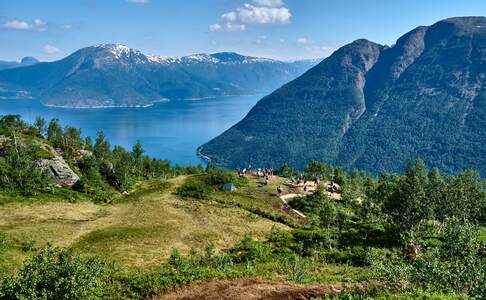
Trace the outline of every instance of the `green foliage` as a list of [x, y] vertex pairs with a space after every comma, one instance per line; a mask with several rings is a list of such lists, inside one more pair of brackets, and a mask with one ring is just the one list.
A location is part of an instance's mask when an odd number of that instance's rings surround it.
[[335, 201], [329, 198], [322, 189], [315, 190], [315, 192], [304, 197], [296, 197], [289, 202], [290, 206], [306, 214], [310, 214], [313, 216], [312, 223], [324, 227], [339, 226], [343, 226], [351, 216], [352, 212], [348, 211], [346, 208], [335, 203]]
[[39, 135], [43, 137], [46, 132], [47, 128], [46, 127], [46, 122], [44, 118], [39, 116], [35, 118], [34, 126], [37, 130]]
[[222, 169], [210, 169], [207, 173], [206, 178], [206, 182], [208, 185], [215, 186], [224, 185], [222, 184], [233, 182], [231, 183], [236, 183], [236, 177], [234, 173], [230, 171]]
[[407, 231], [427, 220], [436, 219], [443, 221], [448, 219], [454, 217], [475, 222], [485, 222], [486, 192], [486, 186], [484, 180], [481, 179], [478, 173], [471, 171], [467, 171], [456, 176], [449, 176], [444, 179], [438, 170], [434, 169], [427, 175], [423, 161], [419, 160], [409, 166], [405, 175], [393, 185], [392, 191], [379, 196], [384, 196], [385, 208], [386, 212], [390, 214], [395, 223]]
[[245, 236], [242, 241], [231, 250], [231, 252], [235, 257], [235, 261], [239, 263], [252, 261], [259, 262], [263, 262], [267, 261], [271, 258], [272, 250], [270, 246], [262, 242], [255, 240], [249, 236]]
[[208, 188], [204, 182], [192, 180], [188, 180], [178, 188], [177, 187], [176, 194], [184, 198], [188, 198], [203, 199], [207, 198], [207, 197], [209, 193]]
[[307, 179], [314, 180], [315, 178], [319, 178], [321, 180], [332, 180], [334, 176], [334, 171], [332, 167], [326, 164], [313, 160], [306, 166], [305, 171], [305, 176]]
[[39, 168], [35, 163], [34, 158], [36, 155], [36, 149], [32, 147], [22, 146], [13, 144], [4, 148], [5, 155], [0, 158], [0, 189], [10, 191], [19, 190], [26, 195], [32, 195], [45, 190], [49, 187], [50, 180], [44, 171]]
[[289, 167], [288, 164], [284, 164], [277, 172], [279, 176], [283, 177], [290, 178], [296, 175], [297, 174], [295, 170]]
[[47, 130], [47, 139], [54, 147], [58, 147], [61, 145], [63, 132], [62, 133], [62, 128], [59, 123], [59, 119], [55, 118], [49, 122], [49, 124]]
[[303, 283], [309, 279], [310, 275], [313, 270], [314, 263], [311, 258], [305, 258], [297, 254], [293, 254], [280, 260], [279, 266], [282, 273], [287, 273], [287, 280], [294, 281], [294, 282]]
[[451, 300], [468, 299], [463, 295], [459, 295], [452, 293], [448, 293], [429, 291], [424, 291], [420, 289], [409, 292], [399, 292], [378, 290], [377, 288], [374, 289], [350, 292], [342, 292], [334, 296], [328, 296], [321, 298], [315, 300]]
[[7, 115], [3, 116], [0, 116], [0, 133], [9, 137], [14, 137], [25, 131], [29, 131], [29, 127], [27, 123], [26, 123], [22, 120], [20, 115]]
[[1, 283], [0, 290], [0, 299], [102, 299], [105, 284], [104, 280], [105, 270], [105, 264], [98, 259], [94, 258], [85, 258], [70, 250], [47, 247], [34, 256], [30, 261], [26, 263], [14, 278], [7, 279]]
[[374, 272], [379, 276], [385, 278], [390, 286], [397, 287], [403, 290], [409, 290], [417, 288], [422, 288], [428, 290], [454, 293], [468, 295], [472, 297], [481, 297], [485, 295], [486, 267], [486, 258], [484, 253], [480, 253], [480, 245], [475, 227], [467, 223], [463, 223], [455, 219], [448, 221], [441, 235], [442, 243], [435, 245], [430, 245], [425, 249], [414, 256], [395, 254], [389, 257], [372, 252], [368, 258]]

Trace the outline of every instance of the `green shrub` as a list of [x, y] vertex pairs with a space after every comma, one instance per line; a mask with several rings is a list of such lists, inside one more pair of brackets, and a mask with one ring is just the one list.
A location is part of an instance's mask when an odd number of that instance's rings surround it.
[[222, 185], [226, 183], [232, 182], [234, 183], [237, 181], [234, 173], [230, 171], [222, 169], [209, 169], [206, 175], [206, 183], [209, 185], [213, 186]]
[[384, 278], [389, 285], [404, 290], [410, 290], [416, 288], [427, 290], [456, 293], [478, 298], [486, 295], [486, 288], [484, 284], [486, 280], [486, 257], [480, 253], [480, 243], [477, 238], [478, 234], [473, 226], [458, 220], [451, 220], [446, 225], [441, 234], [442, 243], [429, 244], [428, 248], [424, 249], [414, 256], [406, 255], [400, 255], [384, 256], [371, 251], [368, 257], [372, 269], [377, 276]]
[[0, 290], [0, 299], [101, 299], [103, 295], [105, 267], [104, 263], [95, 258], [84, 258], [71, 250], [48, 247], [42, 250], [23, 266], [16, 276], [1, 283]]
[[314, 264], [311, 258], [304, 258], [295, 254], [293, 254], [280, 260], [279, 267], [281, 272], [287, 275], [287, 280], [293, 281], [295, 282], [302, 283], [308, 280], [314, 268], [313, 267]]
[[239, 244], [234, 247], [231, 251], [235, 256], [235, 259], [238, 263], [251, 261], [254, 262], [265, 262], [269, 260], [272, 254], [272, 250], [270, 246], [259, 241], [255, 240], [249, 236], [245, 236]]
[[207, 186], [202, 182], [198, 181], [191, 180], [187, 180], [186, 182], [176, 189], [176, 194], [184, 198], [188, 198], [203, 199], [207, 198], [208, 194], [209, 194]]
[[313, 230], [303, 229], [297, 229], [293, 231], [293, 235], [295, 243], [301, 245], [303, 250], [305, 254], [309, 254], [312, 249], [318, 248], [323, 250], [326, 249], [330, 249], [334, 248], [338, 246], [338, 242], [336, 238], [336, 235], [333, 230], [325, 229], [317, 229]]

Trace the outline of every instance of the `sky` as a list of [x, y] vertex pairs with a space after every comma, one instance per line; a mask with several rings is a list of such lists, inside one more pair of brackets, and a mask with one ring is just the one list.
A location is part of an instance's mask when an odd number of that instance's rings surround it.
[[393, 45], [398, 37], [420, 25], [430, 25], [442, 19], [457, 16], [473, 16], [486, 15], [486, 0], [180, 0], [176, 1], [168, 0], [0, 0], [0, 60], [18, 60], [26, 56], [32, 56], [44, 61], [51, 61], [60, 59], [81, 48], [106, 43], [119, 43], [139, 50], [146, 54], [170, 56], [182, 56], [197, 53], [209, 53], [227, 51], [234, 51], [242, 54], [286, 60], [326, 57], [340, 47], [359, 38], [364, 38], [382, 44]]

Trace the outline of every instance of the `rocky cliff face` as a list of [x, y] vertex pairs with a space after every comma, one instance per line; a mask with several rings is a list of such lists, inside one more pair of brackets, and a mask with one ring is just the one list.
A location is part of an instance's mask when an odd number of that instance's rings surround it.
[[476, 168], [486, 175], [486, 97], [484, 86], [486, 71], [486, 17], [465, 17], [448, 19], [427, 27], [419, 27], [401, 37], [393, 47], [384, 47], [361, 39], [345, 46], [303, 75], [260, 101], [240, 123], [202, 147], [202, 154], [210, 157], [217, 163], [234, 167], [249, 164], [278, 166], [288, 161], [292, 166], [300, 168], [313, 159], [344, 166], [348, 169], [356, 168], [378, 172], [382, 170], [393, 171], [402, 171], [407, 161], [420, 156], [431, 166], [437, 166], [452, 173], [467, 168]]

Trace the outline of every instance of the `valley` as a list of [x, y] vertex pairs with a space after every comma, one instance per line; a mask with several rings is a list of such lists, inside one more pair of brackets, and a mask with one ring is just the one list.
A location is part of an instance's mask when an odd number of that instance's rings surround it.
[[87, 0], [0, 1], [0, 243], [0, 300], [268, 300], [486, 300], [486, 21], [484, 0], [408, 1], [404, 0], [324, 1], [275, 0], [194, 1], [120, 0], [92, 1]]

